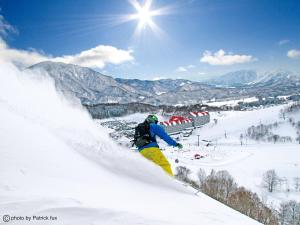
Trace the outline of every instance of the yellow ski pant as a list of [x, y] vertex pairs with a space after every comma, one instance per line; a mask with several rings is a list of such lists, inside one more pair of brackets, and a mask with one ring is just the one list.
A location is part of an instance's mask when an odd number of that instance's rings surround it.
[[141, 150], [140, 152], [144, 157], [158, 165], [167, 173], [172, 176], [173, 176], [173, 174], [170, 163], [158, 147], [151, 147]]

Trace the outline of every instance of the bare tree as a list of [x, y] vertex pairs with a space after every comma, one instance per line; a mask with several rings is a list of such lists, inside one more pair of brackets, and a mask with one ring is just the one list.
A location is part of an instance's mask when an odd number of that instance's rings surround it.
[[226, 204], [229, 194], [236, 190], [237, 186], [232, 176], [226, 170], [215, 172], [213, 169], [209, 175], [208, 175], [204, 181], [203, 180], [203, 175], [202, 173], [200, 178], [199, 176], [199, 180], [201, 177], [202, 181], [201, 190], [205, 193], [214, 198]]
[[220, 198], [224, 199], [224, 201], [226, 201], [230, 193], [232, 193], [235, 189], [236, 191], [237, 185], [233, 178], [229, 173], [228, 171], [224, 170], [220, 171], [219, 170], [216, 174], [216, 177], [218, 181], [219, 185], [218, 189], [219, 191]]
[[200, 169], [201, 172], [198, 173], [199, 180], [202, 182], [201, 189], [202, 192], [217, 200], [246, 215], [264, 224], [269, 225], [279, 225], [277, 213], [272, 207], [268, 207], [266, 204], [261, 201], [258, 195], [248, 190], [243, 187], [238, 187], [233, 178], [227, 171], [221, 171], [215, 172], [213, 169], [211, 172], [204, 180], [204, 171]]
[[296, 139], [296, 142], [297, 140], [300, 145], [300, 134]]
[[197, 174], [200, 186], [201, 187], [204, 183], [207, 177], [206, 173], [204, 169], [200, 168]]
[[274, 144], [275, 143], [279, 140], [280, 136], [276, 134], [272, 136], [273, 140]]
[[296, 225], [300, 224], [300, 203], [295, 202], [297, 201], [292, 200], [292, 201], [282, 203], [280, 206], [279, 211], [279, 216], [280, 224], [283, 225]]
[[294, 183], [295, 191], [300, 191], [300, 177], [295, 177], [294, 179]]
[[289, 191], [289, 183], [287, 178], [285, 177], [281, 177], [279, 178], [278, 179], [278, 183], [277, 183], [279, 190]]
[[202, 188], [201, 186], [203, 192], [212, 197], [218, 200], [217, 198], [218, 190], [218, 181], [216, 177], [216, 173], [215, 170], [212, 169], [210, 174], [207, 177], [204, 184], [203, 183]]
[[286, 202], [282, 202], [280, 205], [279, 209], [279, 213], [278, 215], [279, 217], [279, 221], [281, 225], [283, 225], [287, 224], [288, 216], [288, 203]]
[[257, 194], [251, 192], [243, 187], [239, 187], [238, 189], [229, 195], [228, 201], [228, 205], [233, 208], [246, 215], [264, 224], [272, 225], [276, 225], [279, 223], [278, 222], [273, 209], [269, 208], [262, 203], [257, 195]]
[[180, 167], [176, 167], [177, 174], [175, 175], [178, 179], [182, 181], [187, 182], [189, 181], [189, 177], [188, 177], [191, 172], [191, 170], [183, 166], [178, 166]]
[[263, 186], [267, 188], [269, 192], [273, 192], [275, 189], [278, 183], [278, 179], [279, 179], [275, 171], [276, 170], [270, 170], [266, 171], [263, 175], [263, 181], [262, 179]]
[[242, 134], [240, 134], [240, 141], [241, 147], [243, 145], [243, 141], [244, 135]]

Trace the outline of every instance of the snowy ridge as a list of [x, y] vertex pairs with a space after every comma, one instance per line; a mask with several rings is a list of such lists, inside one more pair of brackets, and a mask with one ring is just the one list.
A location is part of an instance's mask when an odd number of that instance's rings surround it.
[[298, 94], [300, 85], [300, 76], [287, 71], [277, 71], [257, 76], [255, 71], [248, 70], [232, 72], [220, 77], [205, 83], [198, 82], [181, 79], [175, 79], [147, 80], [114, 78], [107, 76], [88, 68], [69, 64], [54, 62], [42, 62], [28, 68], [27, 70], [33, 70], [37, 76], [47, 75], [53, 79], [58, 90], [65, 94], [77, 97], [85, 105], [95, 105], [103, 103], [127, 103], [138, 102], [156, 105], [197, 104], [213, 98], [218, 99], [222, 99], [242, 97], [255, 97], [258, 93], [263, 97]]
[[287, 79], [287, 80], [295, 76], [295, 74], [289, 71], [278, 69], [280, 70], [276, 70], [268, 72], [261, 73], [257, 76], [259, 77], [252, 83], [265, 83], [271, 81], [269, 80], [277, 81], [285, 79]]
[[233, 86], [238, 86], [245, 85], [256, 80], [257, 78], [257, 74], [255, 71], [251, 70], [239, 70], [241, 71], [236, 71], [225, 74], [221, 76], [207, 81], [207, 83], [216, 85], [228, 87]]
[[70, 64], [61, 63], [53, 62], [42, 62], [28, 68], [28, 70], [34, 71], [39, 76], [49, 76], [53, 79], [58, 90], [71, 95], [75, 95], [77, 97], [81, 100], [83, 104], [92, 104], [102, 102], [132, 102], [139, 98], [140, 94], [133, 88], [127, 85], [118, 83], [116, 80], [109, 76], [104, 75], [91, 69]]
[[1, 120], [0, 135], [0, 215], [21, 216], [51, 216], [56, 219], [43, 221], [19, 222], [13, 221], [12, 224], [64, 224], [68, 225], [97, 224], [115, 225], [120, 224], [141, 224], [162, 225], [167, 224], [184, 225], [223, 225], [258, 224], [257, 222], [237, 212], [202, 194], [196, 196], [190, 191], [170, 178], [160, 169], [138, 155], [113, 143], [108, 137], [106, 129], [97, 127], [86, 112], [75, 102], [69, 102], [56, 92], [54, 86], [47, 80], [34, 81], [26, 78], [14, 66], [0, 64], [1, 69], [7, 76], [0, 76], [0, 116]]

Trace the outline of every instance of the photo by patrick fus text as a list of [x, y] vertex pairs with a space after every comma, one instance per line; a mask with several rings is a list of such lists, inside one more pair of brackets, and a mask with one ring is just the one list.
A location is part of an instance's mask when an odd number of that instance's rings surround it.
[[3, 215], [2, 218], [3, 222], [11, 222], [16, 221], [20, 222], [22, 221], [27, 222], [32, 221], [57, 221], [58, 219], [58, 217], [57, 216], [49, 215], [32, 215], [22, 216], [14, 215], [10, 215], [6, 214], [8, 215]]

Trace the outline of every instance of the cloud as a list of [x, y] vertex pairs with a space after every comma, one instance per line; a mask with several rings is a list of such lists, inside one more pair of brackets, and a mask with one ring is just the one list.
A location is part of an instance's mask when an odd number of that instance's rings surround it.
[[93, 48], [86, 50], [74, 55], [65, 55], [58, 57], [52, 57], [51, 55], [47, 55], [43, 52], [39, 52], [32, 48], [25, 50], [10, 48], [7, 44], [3, 38], [7, 36], [10, 33], [17, 33], [17, 29], [8, 23], [0, 13], [0, 61], [7, 61], [12, 62], [17, 65], [21, 67], [25, 67], [44, 61], [50, 61], [67, 63], [94, 68], [98, 68], [100, 69], [104, 68], [106, 64], [119, 64], [130, 61], [134, 61], [134, 57], [132, 56], [133, 50], [127, 50], [117, 49], [116, 47], [105, 45], [99, 45]]
[[256, 61], [257, 59], [252, 57], [251, 55], [233, 55], [232, 53], [226, 54], [227, 53], [223, 50], [221, 49], [218, 51], [213, 54], [213, 53], [209, 51], [205, 51], [203, 54], [202, 58], [200, 60], [201, 62], [210, 64], [211, 65], [219, 65], [226, 66], [236, 64], [246, 63], [249, 62]]
[[278, 45], [281, 45], [279, 46], [287, 44], [291, 41], [287, 39], [282, 39], [284, 40], [280, 40], [278, 43]]
[[159, 76], [155, 77], [151, 80], [155, 81], [159, 80], [168, 79], [166, 77], [162, 76]]
[[18, 33], [17, 29], [8, 23], [2, 15], [0, 15], [0, 36], [7, 36], [8, 33]]
[[295, 59], [300, 57], [300, 50], [295, 49], [291, 49], [293, 50], [290, 50], [287, 52], [287, 56], [290, 58]]
[[132, 55], [133, 51], [131, 50], [124, 50], [118, 49], [112, 46], [102, 45], [100, 45], [96, 47], [88, 50], [83, 51], [78, 54], [74, 55], [66, 55], [61, 57], [57, 57], [52, 59], [54, 61], [69, 63], [93, 68], [103, 68], [106, 64], [110, 63], [111, 64], [120, 64], [127, 61], [132, 61], [135, 59]]
[[180, 73], [184, 72], [188, 72], [187, 71], [196, 67], [195, 65], [189, 64], [191, 65], [184, 66], [180, 66], [174, 71]]
[[181, 66], [179, 67], [174, 71], [179, 72], [187, 72], [187, 69], [185, 67]]
[[86, 50], [74, 55], [66, 55], [59, 57], [53, 57], [37, 51], [33, 49], [27, 50], [23, 50], [11, 48], [7, 45], [5, 41], [0, 37], [0, 61], [7, 61], [12, 62], [22, 67], [26, 67], [42, 61], [49, 61], [69, 63], [93, 68], [104, 68], [106, 64], [119, 64], [130, 61], [134, 61], [134, 57], [132, 56], [133, 50], [126, 50], [118, 49], [112, 46], [102, 45]]
[[27, 66], [43, 61], [49, 60], [49, 57], [41, 54], [36, 51], [32, 50], [29, 51], [23, 50], [14, 49], [9, 47], [4, 40], [0, 37], [0, 62], [3, 61], [13, 62], [19, 66], [23, 66], [21, 67]]

